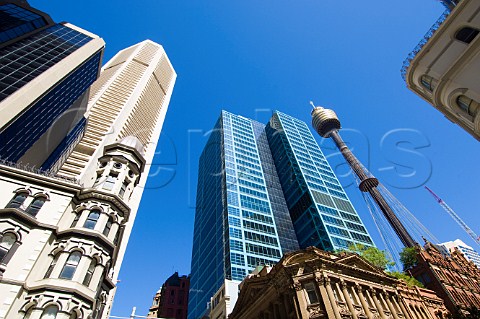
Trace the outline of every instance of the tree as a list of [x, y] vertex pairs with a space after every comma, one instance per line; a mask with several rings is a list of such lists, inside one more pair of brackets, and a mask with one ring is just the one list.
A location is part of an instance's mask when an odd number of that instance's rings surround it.
[[400, 261], [402, 262], [404, 271], [413, 267], [417, 265], [417, 251], [416, 247], [405, 247], [400, 254]]
[[423, 288], [424, 288], [424, 285], [416, 279], [404, 273], [403, 273], [395, 271], [393, 272], [386, 272], [390, 275], [398, 279], [405, 281], [407, 285], [411, 287], [413, 286], [417, 286]]
[[369, 262], [375, 266], [384, 270], [389, 266], [393, 266], [395, 263], [387, 257], [385, 252], [375, 247], [362, 245], [363, 244], [355, 244], [348, 247], [349, 252], [354, 252], [365, 259]]

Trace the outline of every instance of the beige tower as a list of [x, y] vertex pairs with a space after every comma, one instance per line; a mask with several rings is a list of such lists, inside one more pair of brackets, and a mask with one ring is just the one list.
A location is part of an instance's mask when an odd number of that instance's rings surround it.
[[154, 42], [147, 40], [124, 50], [115, 55], [105, 66], [97, 82], [91, 87], [89, 102], [87, 108], [85, 134], [56, 173], [33, 169], [6, 162], [0, 162], [0, 280], [0, 318], [27, 318], [31, 319], [48, 318], [108, 318], [115, 291], [119, 271], [163, 124], [176, 77], [175, 73], [162, 47]]

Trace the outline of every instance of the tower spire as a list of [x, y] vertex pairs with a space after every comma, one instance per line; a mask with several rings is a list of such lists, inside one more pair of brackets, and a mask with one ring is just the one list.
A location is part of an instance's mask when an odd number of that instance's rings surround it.
[[321, 107], [315, 107], [312, 111], [312, 125], [321, 137], [329, 137], [333, 140], [345, 159], [359, 179], [360, 181], [359, 187], [362, 192], [368, 192], [387, 220], [405, 247], [413, 247], [417, 244], [397, 216], [386, 200], [377, 188], [380, 184], [378, 180], [368, 170], [362, 166], [360, 162], [350, 150], [342, 139], [338, 131], [342, 127], [335, 111]]

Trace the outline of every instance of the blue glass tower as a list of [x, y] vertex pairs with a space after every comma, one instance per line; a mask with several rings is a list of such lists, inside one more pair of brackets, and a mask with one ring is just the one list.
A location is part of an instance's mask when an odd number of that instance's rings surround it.
[[284, 253], [299, 249], [295, 236], [267, 140], [263, 124], [223, 111], [200, 157], [197, 193], [197, 206], [195, 218], [190, 291], [189, 300], [189, 318], [198, 318], [205, 312], [207, 303], [226, 279], [241, 281], [252, 270], [258, 265], [275, 264]]
[[347, 249], [352, 244], [374, 245], [371, 238], [307, 126], [304, 122], [276, 111], [267, 125], [223, 111], [200, 157], [191, 274], [191, 286], [189, 298], [189, 319], [200, 318], [205, 312], [207, 304], [226, 279], [240, 281], [258, 265], [275, 264], [284, 253], [311, 246], [316, 246], [325, 250]]
[[315, 246], [325, 250], [347, 249], [351, 244], [375, 245], [353, 206], [307, 126], [304, 122], [277, 111], [273, 115], [266, 128], [267, 135], [277, 170], [280, 174], [280, 181], [294, 227], [298, 242], [301, 248]]
[[[32, 8], [25, 3], [9, 1], [1, 1], [0, 8], [0, 106], [2, 113], [0, 124], [0, 158], [12, 162], [20, 161], [48, 169], [56, 162], [55, 157], [70, 148], [69, 142], [78, 140], [78, 134], [83, 131], [86, 122], [84, 116], [88, 99], [88, 90], [99, 74], [104, 45], [104, 41], [87, 32], [67, 23], [55, 24], [48, 15]], [[52, 153], [58, 154], [52, 157]]]

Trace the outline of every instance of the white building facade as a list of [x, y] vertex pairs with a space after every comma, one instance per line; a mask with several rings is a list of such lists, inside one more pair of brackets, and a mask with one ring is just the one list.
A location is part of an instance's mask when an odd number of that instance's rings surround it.
[[451, 121], [460, 126], [475, 138], [480, 140], [480, 84], [478, 80], [478, 72], [480, 68], [480, 17], [480, 3], [476, 0], [460, 0], [451, 2], [450, 6], [432, 27], [407, 59], [402, 70], [402, 75], [407, 83], [407, 87], [441, 112]]
[[118, 274], [148, 175], [172, 92], [176, 75], [162, 47], [154, 42], [147, 40], [124, 50], [115, 55], [104, 67], [99, 79], [90, 89], [90, 96], [86, 114], [87, 122], [84, 136], [68, 157], [61, 162], [55, 175], [38, 170], [33, 171], [7, 162], [0, 163], [0, 287], [0, 318], [108, 318], [115, 291]]

